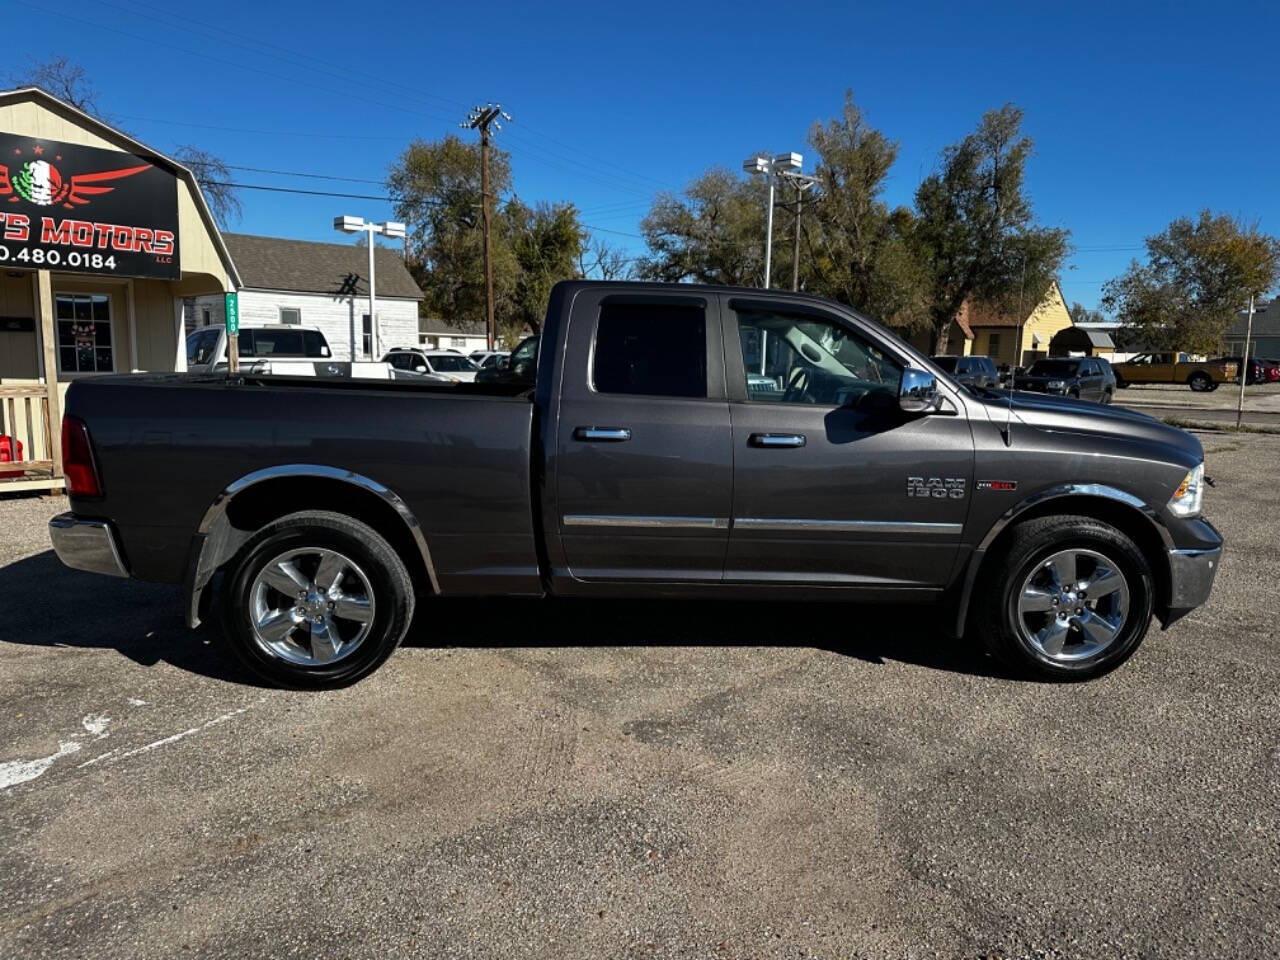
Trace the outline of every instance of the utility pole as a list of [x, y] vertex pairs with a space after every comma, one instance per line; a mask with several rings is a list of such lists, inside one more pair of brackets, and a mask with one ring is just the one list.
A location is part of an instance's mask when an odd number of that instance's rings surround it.
[[796, 196], [794, 222], [792, 288], [793, 292], [798, 291], [801, 215], [804, 190], [816, 187], [820, 181], [817, 177], [806, 175], [793, 171], [784, 171], [779, 174], [779, 178], [792, 182], [796, 189]]
[[1250, 297], [1242, 361], [1242, 368], [1240, 372], [1240, 388], [1238, 401], [1236, 425], [1237, 431], [1241, 427], [1245, 389], [1248, 373], [1252, 322], [1255, 308], [1254, 297], [1251, 293]]
[[499, 117], [511, 123], [511, 117], [501, 110], [500, 105], [486, 103], [485, 107], [475, 107], [461, 127], [480, 130], [481, 139], [481, 181], [485, 287], [486, 297], [486, 325], [488, 350], [495, 350], [496, 334], [491, 255], [490, 196], [488, 159], [490, 140], [490, 126], [496, 132], [501, 130], [501, 124], [496, 122]]

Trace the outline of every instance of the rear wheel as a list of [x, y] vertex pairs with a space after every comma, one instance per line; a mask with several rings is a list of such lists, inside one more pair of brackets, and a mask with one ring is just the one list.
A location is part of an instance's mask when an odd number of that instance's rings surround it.
[[1110, 405], [1113, 401], [1114, 395], [1112, 390], [1108, 389], [1102, 393], [1100, 402], [1105, 405]]
[[389, 544], [372, 527], [336, 513], [308, 510], [283, 517], [257, 533], [230, 563], [222, 592], [222, 621], [225, 634], [238, 658], [254, 673], [273, 684], [299, 688], [323, 688], [347, 685], [374, 671], [393, 652], [407, 630], [413, 611], [413, 588], [406, 568]]
[[1114, 668], [1129, 658], [1145, 636], [1153, 615], [1154, 581], [1148, 562], [1130, 538], [1112, 526], [1087, 517], [1063, 515], [1027, 521], [1015, 530], [1005, 552], [987, 577], [978, 619], [990, 652], [1015, 668], [1043, 679], [1067, 680], [1093, 678]]
[[1211, 390], [1216, 386], [1209, 375], [1203, 372], [1195, 372], [1188, 378], [1188, 384], [1193, 391], [1200, 392], [1206, 392]]

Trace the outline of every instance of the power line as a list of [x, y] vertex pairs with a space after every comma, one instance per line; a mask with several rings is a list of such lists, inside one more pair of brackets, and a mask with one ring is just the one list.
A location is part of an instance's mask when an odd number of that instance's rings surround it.
[[294, 171], [288, 171], [230, 164], [224, 164], [229, 169], [293, 177], [359, 183], [364, 183], [382, 186], [386, 181], [372, 179]]
[[164, 118], [147, 117], [132, 115], [118, 115], [120, 119], [151, 123], [174, 125], [225, 132], [241, 133], [262, 136], [288, 136], [293, 137], [350, 140], [379, 140], [404, 142], [405, 136], [387, 136], [350, 134], [344, 131], [318, 132], [255, 129], [198, 123]]

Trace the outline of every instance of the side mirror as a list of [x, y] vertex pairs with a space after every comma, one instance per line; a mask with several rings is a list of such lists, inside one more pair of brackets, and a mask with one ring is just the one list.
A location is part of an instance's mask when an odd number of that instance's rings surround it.
[[916, 414], [925, 414], [937, 411], [941, 405], [941, 399], [937, 389], [937, 380], [934, 374], [921, 369], [905, 368], [902, 373], [899, 395], [899, 406], [904, 412]]

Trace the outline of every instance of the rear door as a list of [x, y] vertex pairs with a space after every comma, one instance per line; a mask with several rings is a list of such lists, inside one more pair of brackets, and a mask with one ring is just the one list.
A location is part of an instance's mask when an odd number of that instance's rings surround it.
[[575, 296], [565, 341], [555, 451], [557, 521], [564, 560], [573, 578], [584, 581], [717, 582], [721, 578], [728, 533], [732, 475], [732, 457], [717, 298], [713, 296], [615, 293], [587, 288]]
[[[907, 355], [892, 353], [849, 319], [810, 304], [785, 305], [728, 296], [722, 303], [734, 462], [733, 517], [724, 580], [794, 586], [889, 587], [938, 587], [948, 582], [965, 521], [973, 482], [973, 441], [961, 396], [950, 394], [952, 415], [908, 416], [898, 409], [898, 388]], [[770, 381], [774, 389], [744, 389], [745, 380]]]

